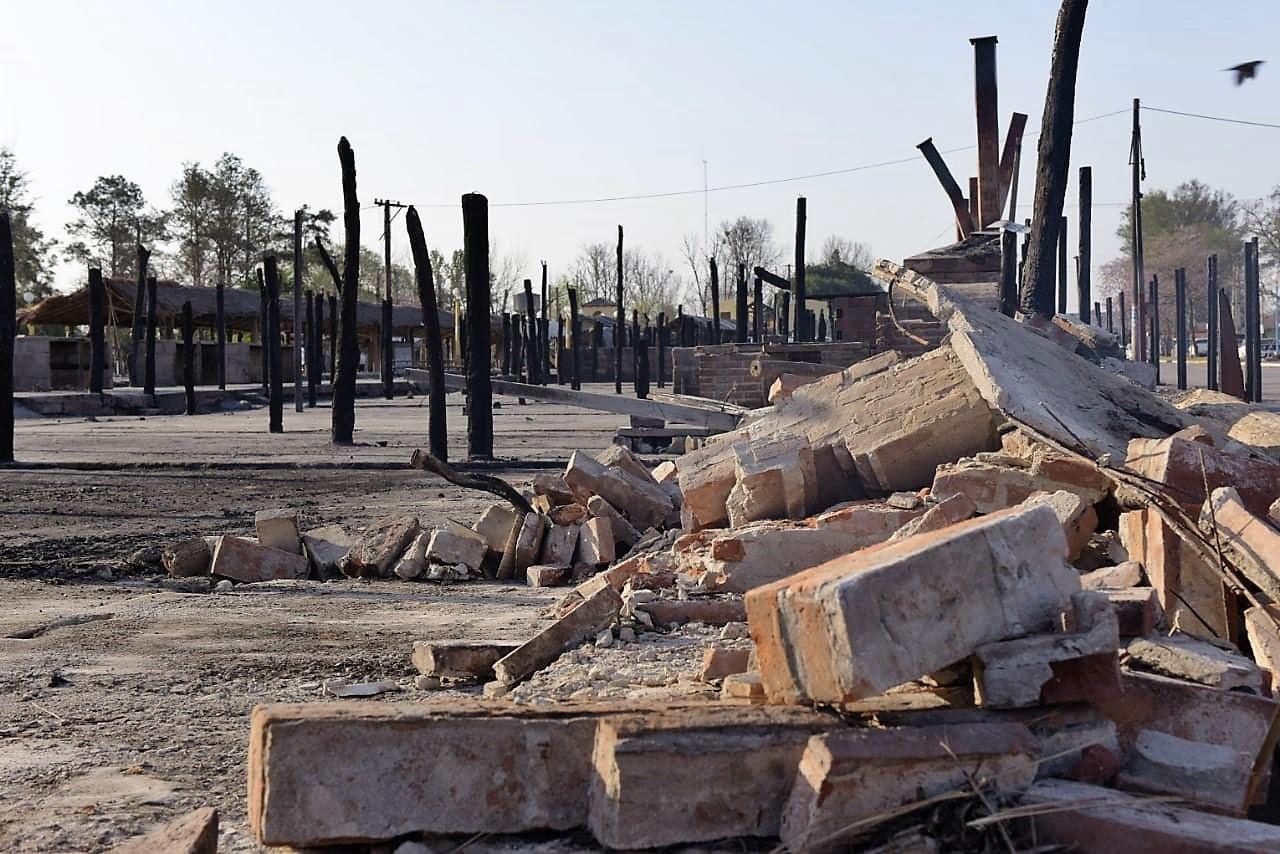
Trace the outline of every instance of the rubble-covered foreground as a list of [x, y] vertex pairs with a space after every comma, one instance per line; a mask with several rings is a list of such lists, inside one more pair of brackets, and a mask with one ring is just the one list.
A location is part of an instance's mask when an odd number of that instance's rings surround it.
[[1272, 681], [1280, 651], [1280, 442], [1268, 413], [1205, 395], [1188, 395], [1177, 406], [1144, 387], [1104, 333], [1060, 322], [1038, 329], [974, 305], [921, 277], [883, 261], [876, 272], [926, 304], [951, 332], [939, 348], [908, 360], [889, 353], [795, 387], [739, 429], [654, 470], [622, 448], [573, 456], [564, 472], [534, 478], [529, 513], [497, 502], [471, 525], [421, 530], [413, 516], [388, 517], [354, 538], [339, 529], [300, 531], [291, 514], [259, 513], [256, 537], [180, 543], [165, 553], [169, 569], [241, 582], [328, 574], [447, 581], [506, 575], [536, 586], [569, 585], [550, 622], [521, 644], [426, 640], [410, 651], [424, 691], [483, 684], [483, 698], [392, 704], [333, 703], [260, 706], [252, 715], [248, 804], [252, 828], [264, 845], [380, 844], [402, 852], [451, 850], [467, 838], [544, 840], [551, 830], [620, 850], [750, 839], [792, 850], [988, 850], [1060, 845], [1076, 850], [1280, 851], [1280, 826], [1248, 820], [1276, 815], [1270, 788], [1280, 715]]

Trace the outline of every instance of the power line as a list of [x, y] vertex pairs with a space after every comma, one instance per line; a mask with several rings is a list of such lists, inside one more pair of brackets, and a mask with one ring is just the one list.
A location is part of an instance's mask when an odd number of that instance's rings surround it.
[[1143, 104], [1140, 109], [1154, 112], [1235, 124], [1258, 127], [1280, 129], [1280, 124], [1262, 122], [1224, 117], [1153, 107]]

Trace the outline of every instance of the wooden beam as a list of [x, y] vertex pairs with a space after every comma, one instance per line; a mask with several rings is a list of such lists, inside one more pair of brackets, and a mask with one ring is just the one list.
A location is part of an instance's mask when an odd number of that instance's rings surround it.
[[917, 146], [931, 167], [952, 204], [957, 224], [963, 239], [973, 232], [974, 225], [964, 193], [950, 172], [945, 162], [929, 137]]

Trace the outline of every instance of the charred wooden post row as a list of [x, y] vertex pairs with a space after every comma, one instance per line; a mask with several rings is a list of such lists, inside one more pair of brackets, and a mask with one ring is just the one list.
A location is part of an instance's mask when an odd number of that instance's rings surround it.
[[329, 310], [328, 333], [329, 347], [329, 355], [328, 370], [330, 385], [334, 384], [336, 380], [336, 372], [337, 356], [339, 348], [338, 344], [339, 318], [338, 297], [330, 294], [327, 299]]
[[1001, 231], [1001, 267], [999, 296], [1000, 312], [1013, 318], [1018, 304], [1018, 248], [1017, 233], [1007, 228]]
[[295, 334], [295, 348], [305, 345], [305, 363], [307, 390], [307, 407], [315, 408], [317, 401], [317, 368], [318, 364], [315, 346], [316, 337], [315, 296], [312, 292], [308, 291], [304, 294], [305, 312], [306, 312], [304, 334], [300, 340]]
[[512, 326], [510, 313], [504, 311], [501, 316], [502, 318], [502, 334], [501, 351], [502, 367], [501, 372], [502, 376], [507, 377], [511, 374], [512, 355], [511, 350], [511, 342], [512, 338], [511, 333]]
[[1148, 302], [1148, 311], [1150, 316], [1149, 331], [1150, 342], [1149, 347], [1150, 353], [1149, 360], [1155, 370], [1155, 380], [1158, 385], [1160, 381], [1160, 332], [1159, 309], [1159, 288], [1158, 275], [1153, 274], [1149, 287]]
[[1029, 314], [1052, 316], [1054, 306], [1054, 276], [1053, 251], [1058, 235], [1068, 181], [1072, 130], [1074, 119], [1074, 99], [1081, 38], [1088, 0], [1063, 0], [1058, 14], [1050, 72], [1039, 142], [1033, 213], [1021, 304], [1022, 309]]
[[303, 266], [302, 243], [303, 213], [301, 209], [294, 212], [293, 229], [293, 255], [292, 264], [293, 312], [291, 326], [293, 369], [294, 382], [293, 386], [295, 411], [300, 413], [304, 410], [303, 397], [303, 349], [306, 338], [299, 333], [303, 320]]
[[740, 343], [746, 343], [748, 339], [747, 333], [748, 329], [748, 289], [745, 264], [739, 262], [737, 273], [735, 315], [735, 342]]
[[355, 424], [355, 399], [357, 371], [360, 356], [357, 332], [357, 313], [359, 285], [360, 207], [358, 200], [354, 150], [343, 136], [338, 144], [343, 189], [345, 254], [341, 280], [341, 314], [336, 317], [339, 327], [339, 342], [336, 374], [333, 383], [331, 410], [331, 441], [336, 444], [353, 444]]
[[91, 392], [101, 394], [103, 390], [103, 374], [106, 362], [104, 325], [105, 321], [105, 290], [100, 268], [91, 268], [88, 273], [88, 284], [90, 307], [90, 332], [91, 352], [89, 386]]
[[15, 254], [9, 213], [0, 209], [0, 463], [13, 462], [15, 458], [14, 447], [14, 359], [16, 332], [16, 271]]
[[572, 349], [571, 356], [571, 389], [576, 390], [581, 390], [581, 331], [577, 288], [567, 288], [570, 311], [570, 340]]
[[1177, 388], [1183, 390], [1187, 389], [1187, 314], [1185, 268], [1176, 268], [1175, 273], [1175, 303], [1176, 325], [1176, 376]]
[[932, 138], [928, 138], [917, 146], [931, 167], [952, 204], [956, 220], [958, 235], [960, 239], [968, 237], [974, 229], [974, 223], [964, 194], [952, 175], [941, 155], [933, 144]]
[[262, 386], [264, 393], [269, 393], [270, 381], [270, 371], [269, 350], [267, 342], [268, 312], [268, 304], [266, 287], [262, 269], [258, 267], [255, 272], [258, 281], [260, 301], [260, 307], [258, 325], [262, 381]]
[[186, 414], [190, 416], [196, 414], [194, 325], [192, 307], [190, 301], [185, 301], [183, 307], [182, 325], [183, 345], [183, 377], [185, 393]]
[[151, 253], [139, 243], [136, 248], [137, 258], [137, 271], [131, 329], [131, 346], [129, 362], [130, 385], [136, 387], [143, 383], [143, 353], [145, 329], [145, 292], [148, 262]]
[[528, 383], [537, 385], [541, 383], [541, 359], [539, 351], [539, 341], [537, 315], [533, 301], [532, 282], [529, 278], [523, 281], [525, 301], [524, 321], [526, 325], [525, 335], [526, 360], [528, 368]]
[[[754, 288], [753, 311], [752, 319], [753, 325], [753, 340], [757, 343], [762, 343], [764, 339], [763, 334], [764, 329], [763, 316], [763, 298], [762, 281], [759, 276], [754, 276]], [[661, 381], [658, 386], [661, 387]]]
[[493, 455], [493, 418], [491, 373], [491, 308], [487, 198], [481, 194], [469, 193], [462, 197], [464, 239], [465, 277], [467, 290], [469, 357], [467, 363], [468, 401], [468, 455], [474, 459], [490, 459]]
[[1002, 196], [1000, 189], [1000, 151], [996, 54], [997, 36], [970, 38], [974, 51], [975, 96], [978, 150], [978, 172], [976, 200], [978, 215], [974, 224], [980, 229], [1001, 218]]
[[615, 394], [622, 394], [623, 336], [625, 328], [625, 318], [623, 298], [624, 254], [622, 225], [618, 225], [618, 235], [616, 251], [616, 309], [615, 314], [616, 324], [614, 332], [614, 368]]
[[156, 383], [156, 364], [157, 312], [157, 278], [151, 275], [147, 280], [147, 300], [144, 390], [146, 394], [154, 396]]
[[279, 275], [276, 256], [270, 255], [264, 258], [264, 278], [266, 283], [268, 310], [267, 344], [271, 377], [269, 387], [269, 433], [283, 433], [283, 400], [280, 295]]
[[1067, 219], [1064, 215], [1059, 221], [1059, 231], [1057, 237], [1057, 273], [1058, 289], [1057, 294], [1059, 315], [1067, 315], [1068, 276], [1067, 247]]
[[710, 272], [711, 308], [711, 328], [713, 336], [713, 344], [721, 344], [720, 297], [718, 267], [716, 259], [712, 256], [709, 260]]
[[1258, 244], [1256, 237], [1245, 243], [1245, 281], [1244, 302], [1246, 358], [1245, 377], [1246, 400], [1253, 402], [1260, 402], [1262, 398], [1261, 337], [1260, 280]]
[[1207, 388], [1215, 391], [1219, 389], [1218, 368], [1218, 346], [1219, 330], [1218, 326], [1219, 292], [1217, 272], [1217, 255], [1210, 255], [1207, 260], [1207, 381]]
[[446, 392], [444, 378], [444, 354], [434, 280], [429, 253], [419, 216], [414, 207], [410, 206], [406, 214], [406, 225], [415, 265], [415, 276], [425, 329], [426, 357], [429, 380], [428, 399], [428, 440], [431, 454], [441, 461], [447, 461]]
[[1091, 223], [1092, 189], [1091, 166], [1082, 166], [1079, 171], [1078, 206], [1078, 259], [1077, 284], [1081, 321], [1087, 324], [1092, 320], [1099, 323], [1101, 319], [1095, 303], [1091, 303], [1095, 306], [1092, 319], [1089, 314], [1091, 302]]
[[799, 196], [796, 202], [795, 260], [793, 286], [795, 295], [796, 327], [796, 341], [807, 342], [812, 339], [807, 310], [805, 280], [805, 238], [807, 214], [805, 197]]

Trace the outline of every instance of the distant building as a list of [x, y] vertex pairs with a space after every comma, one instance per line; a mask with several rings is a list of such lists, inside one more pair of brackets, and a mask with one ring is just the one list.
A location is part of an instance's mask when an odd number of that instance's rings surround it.
[[876, 310], [887, 310], [887, 294], [869, 274], [851, 265], [835, 262], [827, 264], [806, 264], [805, 271], [806, 306], [813, 316], [812, 329], [817, 332], [819, 315], [825, 309], [829, 340], [874, 342], [876, 335]]
[[601, 297], [597, 297], [587, 302], [581, 306], [581, 312], [584, 316], [595, 317], [603, 316], [616, 317], [617, 305], [613, 300]]

